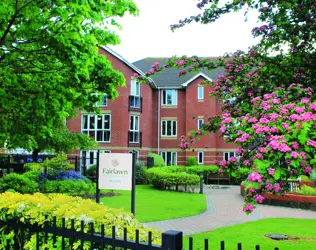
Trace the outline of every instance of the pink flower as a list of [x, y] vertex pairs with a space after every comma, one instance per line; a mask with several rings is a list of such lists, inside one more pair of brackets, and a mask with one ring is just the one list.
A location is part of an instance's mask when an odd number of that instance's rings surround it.
[[309, 146], [315, 147], [316, 149], [316, 141], [312, 140], [308, 140], [306, 145]]
[[291, 156], [295, 159], [296, 159], [301, 155], [299, 154], [295, 151], [294, 150], [291, 154]]
[[250, 100], [250, 102], [253, 102], [251, 103], [256, 102], [262, 98], [259, 96], [260, 97], [256, 97]]
[[225, 123], [229, 124], [233, 121], [232, 120], [231, 118], [225, 118], [223, 121], [224, 125]]
[[308, 174], [312, 172], [314, 170], [309, 166], [303, 169], [304, 174], [305, 173]]
[[258, 203], [262, 203], [265, 198], [264, 197], [260, 195], [257, 195], [254, 197], [256, 202]]
[[262, 153], [266, 152], [266, 148], [261, 148], [263, 147], [259, 148], [258, 149], [258, 150], [261, 154]]
[[262, 183], [262, 176], [256, 171], [252, 173], [248, 176], [248, 180], [252, 182], [256, 182], [256, 181], [260, 183], [261, 181]]
[[273, 186], [275, 192], [277, 193], [281, 191], [281, 188], [279, 184], [277, 183], [276, 182]]
[[222, 173], [223, 171], [222, 167], [221, 169], [220, 167], [219, 172]]
[[219, 166], [225, 166], [227, 164], [226, 160], [222, 160], [221, 162], [220, 160]]
[[284, 152], [291, 152], [291, 148], [286, 145], [287, 144], [282, 144], [279, 149], [279, 151]]
[[226, 131], [226, 127], [225, 126], [221, 126], [223, 127], [220, 127], [219, 131], [223, 133]]
[[250, 118], [248, 121], [248, 123], [256, 123], [258, 121], [256, 117], [252, 117], [254, 118]]
[[243, 154], [242, 153], [242, 148], [240, 145], [236, 150], [236, 154], [239, 155]]
[[285, 122], [282, 123], [282, 128], [285, 129], [287, 129], [289, 126], [290, 125]]
[[259, 153], [255, 155], [255, 158], [258, 159], [263, 159], [264, 158], [262, 154], [260, 153]]
[[229, 161], [230, 159], [230, 162], [236, 162], [237, 158], [236, 160], [236, 157], [230, 157]]
[[249, 134], [244, 134], [240, 137], [242, 138], [238, 138], [234, 141], [237, 142], [243, 142], [247, 141], [248, 137], [249, 139]]
[[293, 141], [292, 146], [296, 151], [299, 147], [299, 143], [297, 142], [294, 142]]
[[252, 165], [251, 164], [249, 160], [245, 160], [243, 163], [243, 165], [248, 166]]
[[315, 110], [316, 112], [316, 103], [311, 103], [310, 105], [310, 109], [313, 110]]
[[253, 212], [254, 208], [250, 203], [248, 203], [244, 206], [243, 211], [246, 212]]
[[271, 191], [273, 189], [273, 185], [269, 182], [266, 182], [265, 186], [266, 190]]
[[306, 159], [306, 153], [304, 152], [300, 152], [299, 156], [300, 155], [303, 159]]
[[304, 96], [301, 100], [302, 103], [308, 103], [309, 102], [309, 98], [305, 97]]
[[305, 108], [306, 107], [297, 107], [293, 110], [295, 110], [295, 112], [300, 113], [304, 112]]
[[272, 176], [274, 175], [275, 171], [276, 170], [272, 168], [268, 168], [268, 174]]

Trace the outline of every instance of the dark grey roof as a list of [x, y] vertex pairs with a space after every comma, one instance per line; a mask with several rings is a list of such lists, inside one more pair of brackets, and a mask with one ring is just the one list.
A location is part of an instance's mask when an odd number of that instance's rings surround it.
[[[193, 73], [188, 73], [179, 77], [178, 72], [182, 69], [167, 68], [169, 69], [163, 69], [162, 71], [151, 77], [159, 88], [183, 88], [182, 84], [185, 83], [201, 72], [213, 80], [216, 80], [217, 76], [224, 73], [224, 69], [222, 68], [217, 69], [210, 71], [203, 69], [201, 71]], [[149, 71], [155, 62], [159, 62], [162, 67], [169, 58], [145, 58], [135, 62], [133, 64], [142, 71], [145, 72]], [[211, 58], [214, 59], [216, 58]]]

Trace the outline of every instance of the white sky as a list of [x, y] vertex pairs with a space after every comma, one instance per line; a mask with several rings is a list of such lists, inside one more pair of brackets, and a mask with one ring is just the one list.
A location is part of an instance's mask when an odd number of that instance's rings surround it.
[[201, 56], [218, 56], [222, 55], [226, 52], [233, 52], [239, 49], [245, 50], [251, 45], [257, 43], [252, 36], [251, 31], [253, 27], [258, 26], [257, 22], [257, 13], [253, 12], [248, 17], [248, 22], [244, 21], [243, 12], [227, 14], [219, 19], [214, 23], [206, 25], [192, 23], [172, 32], [169, 27], [172, 24], [178, 23], [178, 20], [200, 13], [200, 10], [196, 6], [198, 0], [134, 0], [140, 11], [139, 17], [127, 16], [123, 17], [119, 22], [124, 28], [118, 32], [121, 39], [121, 44], [117, 46], [109, 46], [115, 51], [128, 60], [132, 62], [148, 57], [169, 57], [175, 55], [180, 56], [185, 55], [190, 56], [194, 55]]

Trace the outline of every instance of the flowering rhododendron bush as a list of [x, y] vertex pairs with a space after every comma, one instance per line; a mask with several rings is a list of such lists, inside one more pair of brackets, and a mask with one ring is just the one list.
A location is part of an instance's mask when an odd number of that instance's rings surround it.
[[[291, 178], [297, 178], [300, 174], [309, 175], [316, 166], [316, 113], [316, 47], [316, 29], [314, 22], [316, 15], [316, 5], [314, 0], [297, 1], [247, 0], [222, 1], [214, 0], [202, 0], [196, 5], [203, 13], [180, 20], [178, 24], [170, 25], [173, 31], [194, 21], [203, 24], [214, 22], [221, 16], [228, 13], [238, 11], [245, 11], [246, 16], [249, 10], [256, 9], [259, 13], [258, 19], [262, 25], [251, 30], [253, 36], [261, 38], [260, 42], [246, 51], [238, 51], [226, 54], [215, 59], [182, 56], [182, 57], [170, 57], [164, 65], [156, 63], [146, 72], [146, 76], [150, 77], [171, 67], [179, 69], [178, 74], [179, 78], [184, 74], [198, 72], [202, 69], [213, 70], [219, 68], [225, 68], [224, 72], [211, 82], [203, 82], [212, 86], [212, 90], [209, 94], [221, 104], [221, 110], [215, 117], [209, 117], [200, 130], [196, 131], [191, 131], [185, 136], [181, 136], [180, 145], [185, 151], [192, 148], [201, 135], [205, 135], [209, 133], [220, 133], [227, 137], [226, 141], [235, 143], [238, 147], [236, 151], [238, 157], [231, 157], [229, 161], [213, 162], [219, 166], [219, 171], [229, 173], [234, 177], [238, 168], [245, 167], [249, 169], [244, 211], [248, 213], [252, 212], [256, 203], [262, 203], [264, 199], [264, 192], [271, 192], [277, 194], [284, 194], [288, 189], [287, 181]], [[141, 80], [147, 81], [147, 77], [134, 76]]]

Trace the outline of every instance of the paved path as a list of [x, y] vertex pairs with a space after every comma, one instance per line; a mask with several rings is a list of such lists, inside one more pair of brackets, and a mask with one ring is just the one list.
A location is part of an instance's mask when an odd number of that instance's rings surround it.
[[247, 215], [242, 211], [243, 199], [241, 195], [239, 186], [231, 186], [227, 189], [215, 189], [205, 188], [204, 191], [207, 201], [207, 210], [203, 213], [195, 216], [163, 221], [145, 223], [145, 227], [152, 227], [162, 231], [171, 230], [177, 230], [182, 231], [184, 235], [188, 235], [202, 232], [206, 232], [216, 228], [252, 221], [265, 218], [299, 218], [316, 219], [316, 212], [306, 210], [266, 205], [258, 205], [256, 210], [251, 215]]

